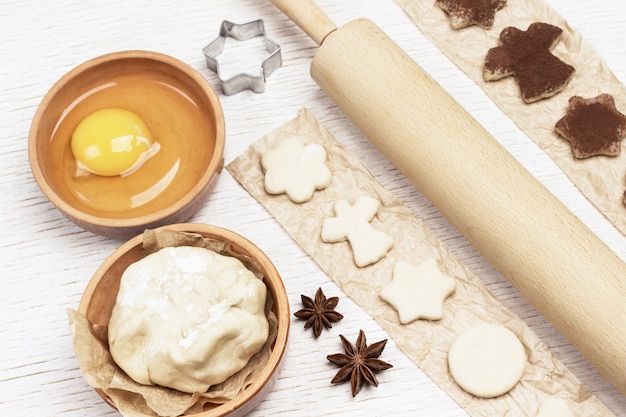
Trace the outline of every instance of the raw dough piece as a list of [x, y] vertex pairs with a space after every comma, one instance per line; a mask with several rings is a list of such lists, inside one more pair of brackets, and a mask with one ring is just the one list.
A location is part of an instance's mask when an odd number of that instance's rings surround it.
[[573, 76], [575, 69], [552, 54], [551, 51], [559, 41], [562, 33], [561, 28], [543, 22], [535, 22], [530, 25], [526, 32], [514, 27], [507, 27], [500, 33], [500, 45], [489, 50], [486, 57], [483, 75], [485, 81], [495, 81], [513, 75], [519, 86], [522, 98], [525, 103], [530, 103], [553, 96], [562, 90], [569, 82]]
[[326, 151], [323, 146], [316, 144], [303, 145], [299, 140], [289, 138], [282, 141], [279, 145], [263, 154], [261, 160], [262, 168], [265, 173], [264, 186], [266, 191], [270, 194], [280, 194], [285, 193], [294, 203], [302, 203], [311, 199], [315, 191], [323, 189], [331, 184], [331, 173], [326, 164]]
[[526, 354], [523, 346], [515, 334], [502, 325], [494, 324], [481, 324], [468, 329], [456, 337], [451, 346], [448, 355], [448, 362], [450, 373], [459, 386], [469, 393], [482, 398], [492, 398], [505, 394], [515, 386], [523, 375], [527, 360]]
[[417, 319], [440, 320], [443, 315], [443, 304], [446, 298], [455, 291], [456, 280], [440, 270], [437, 259], [429, 258], [416, 265], [402, 261], [398, 262], [394, 269], [392, 281], [383, 288], [380, 294], [381, 298], [393, 306], [398, 312], [400, 323], [407, 324]]
[[352, 207], [347, 200], [336, 200], [334, 207], [335, 217], [324, 219], [321, 237], [324, 242], [333, 243], [348, 240], [352, 248], [356, 265], [362, 267], [375, 263], [384, 257], [394, 244], [391, 236], [377, 230], [369, 223], [377, 213], [380, 203], [378, 199], [368, 196], [363, 196], [358, 198]]
[[570, 142], [574, 157], [580, 159], [598, 155], [615, 156], [619, 155], [621, 148], [621, 142], [626, 134], [626, 116], [617, 110], [613, 96], [609, 94], [602, 94], [593, 98], [585, 99], [579, 96], [570, 97], [566, 114], [555, 124], [555, 130], [562, 136]]
[[122, 275], [117, 299], [110, 318], [108, 333], [110, 352], [116, 363], [136, 382], [146, 385], [156, 384], [189, 393], [206, 391], [210, 386], [220, 383], [244, 367], [252, 356], [261, 349], [268, 337], [269, 325], [265, 314], [266, 286], [235, 257], [224, 256], [204, 248], [182, 246], [164, 248], [130, 265]]
[[496, 11], [502, 8], [506, 4], [506, 0], [437, 0], [436, 5], [449, 14], [451, 27], [454, 29], [461, 29], [475, 24], [485, 29], [491, 28], [494, 22]]
[[571, 409], [566, 401], [558, 397], [550, 397], [543, 401], [539, 409], [538, 413], [536, 417], [575, 417]]

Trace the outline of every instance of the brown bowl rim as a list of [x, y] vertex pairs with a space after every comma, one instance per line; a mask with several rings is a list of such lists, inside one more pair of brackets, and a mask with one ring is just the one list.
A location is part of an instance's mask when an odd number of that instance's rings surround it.
[[[122, 229], [157, 224], [162, 220], [172, 216], [188, 207], [210, 185], [212, 180], [221, 172], [224, 162], [225, 134], [225, 118], [219, 97], [208, 81], [197, 71], [187, 64], [176, 58], [159, 52], [144, 50], [126, 50], [104, 54], [88, 60], [76, 66], [56, 81], [44, 96], [37, 109], [31, 122], [28, 140], [28, 153], [31, 170], [35, 180], [45, 196], [54, 205], [66, 216], [81, 226], [92, 225], [98, 228], [105, 228]], [[153, 213], [131, 218], [115, 218], [98, 216], [86, 213], [72, 206], [59, 196], [47, 182], [39, 163], [39, 156], [37, 150], [37, 133], [38, 127], [55, 95], [71, 82], [75, 76], [85, 71], [98, 66], [126, 59], [142, 59], [156, 61], [174, 68], [191, 78], [212, 103], [215, 111], [216, 134], [214, 151], [208, 166], [200, 179], [185, 196], [173, 204]]]
[[[233, 399], [210, 410], [190, 415], [200, 417], [222, 417], [236, 411], [241, 410], [244, 414], [248, 412], [260, 401], [259, 394], [269, 391], [277, 376], [286, 352], [290, 327], [290, 310], [287, 292], [280, 274], [270, 259], [261, 249], [248, 239], [233, 231], [218, 226], [199, 223], [180, 223], [161, 227], [153, 230], [169, 229], [184, 232], [197, 233], [203, 236], [221, 239], [232, 242], [246, 250], [247, 254], [260, 262], [264, 271], [268, 272], [266, 279], [270, 279], [276, 295], [274, 302], [283, 314], [277, 315], [278, 329], [273, 350], [263, 371], [264, 378], [259, 378]], [[105, 272], [130, 250], [142, 244], [143, 236], [137, 235], [120, 246], [110, 254], [98, 268], [88, 283], [79, 303], [78, 312], [86, 316], [88, 307], [94, 292]], [[115, 408], [110, 399], [101, 390], [95, 389], [101, 398], [111, 406]]]

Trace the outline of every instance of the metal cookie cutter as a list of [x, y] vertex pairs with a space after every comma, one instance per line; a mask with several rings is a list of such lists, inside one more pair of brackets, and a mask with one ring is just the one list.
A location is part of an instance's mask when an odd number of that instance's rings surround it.
[[[203, 51], [208, 68], [217, 74], [222, 90], [225, 95], [232, 95], [244, 90], [249, 89], [257, 93], [261, 93], [265, 91], [265, 85], [267, 77], [282, 65], [281, 49], [279, 45], [265, 36], [265, 30], [263, 20], [257, 20], [242, 24], [237, 24], [227, 21], [223, 21], [221, 27], [219, 37], [203, 48]], [[228, 37], [241, 41], [249, 40], [255, 37], [263, 37], [265, 42], [266, 49], [269, 55], [262, 62], [260, 75], [255, 75], [244, 73], [238, 74], [226, 80], [220, 76], [219, 63], [216, 57], [223, 52], [226, 40]]]

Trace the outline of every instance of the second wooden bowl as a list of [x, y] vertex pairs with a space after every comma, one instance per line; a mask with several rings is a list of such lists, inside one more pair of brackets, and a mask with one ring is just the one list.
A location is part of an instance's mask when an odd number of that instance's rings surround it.
[[[278, 272], [268, 257], [255, 245], [245, 238], [231, 231], [215, 226], [200, 224], [177, 224], [164, 227], [177, 231], [197, 233], [205, 237], [229, 242], [235, 252], [252, 257], [259, 263], [264, 275], [264, 283], [274, 300], [273, 311], [277, 318], [278, 330], [273, 350], [258, 379], [237, 396], [228, 402], [193, 416], [200, 417], [240, 417], [251, 411], [271, 389], [275, 381], [287, 347], [290, 319], [289, 303], [283, 282]], [[116, 300], [122, 274], [128, 266], [143, 257], [142, 244], [142, 236], [139, 235], [125, 243], [110, 255], [97, 270], [85, 290], [78, 309], [92, 324], [107, 326]], [[109, 398], [98, 390], [102, 398], [114, 407]]]

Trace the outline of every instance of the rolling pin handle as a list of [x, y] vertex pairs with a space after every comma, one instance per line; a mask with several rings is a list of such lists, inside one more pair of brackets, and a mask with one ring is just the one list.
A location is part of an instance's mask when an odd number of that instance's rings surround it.
[[278, 9], [288, 17], [308, 35], [317, 45], [321, 45], [326, 36], [338, 28], [330, 19], [317, 5], [313, 0], [270, 0]]

